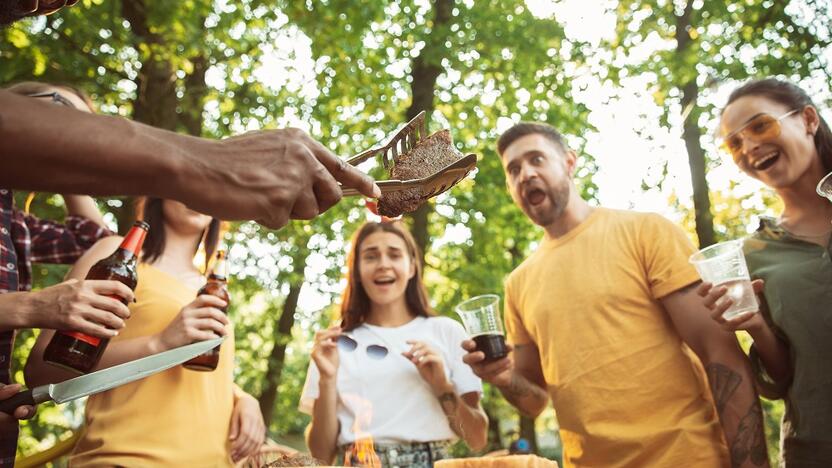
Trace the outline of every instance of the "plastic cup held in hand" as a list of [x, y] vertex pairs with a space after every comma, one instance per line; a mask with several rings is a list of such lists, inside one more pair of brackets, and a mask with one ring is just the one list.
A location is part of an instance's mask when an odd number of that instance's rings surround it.
[[695, 266], [703, 281], [709, 282], [716, 286], [723, 286], [727, 288], [727, 294], [723, 297], [731, 299], [733, 303], [723, 314], [723, 318], [728, 320], [748, 312], [757, 312], [759, 307], [755, 294], [753, 290], [743, 252], [743, 241], [729, 241], [712, 245], [701, 250], [690, 257], [690, 262]]
[[488, 294], [474, 297], [463, 302], [456, 306], [455, 310], [460, 317], [466, 330], [477, 346], [477, 350], [484, 353], [486, 362], [493, 361], [507, 356], [508, 352], [505, 341], [504, 331], [499, 309], [500, 296]]

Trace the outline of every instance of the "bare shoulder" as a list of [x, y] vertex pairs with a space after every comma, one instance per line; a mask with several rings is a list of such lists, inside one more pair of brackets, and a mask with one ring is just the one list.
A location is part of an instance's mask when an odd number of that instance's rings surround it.
[[82, 259], [88, 258], [94, 261], [98, 261], [112, 254], [120, 245], [124, 237], [115, 235], [105, 237], [97, 241], [81, 258]]
[[83, 279], [94, 264], [100, 260], [105, 258], [113, 253], [119, 246], [123, 238], [120, 236], [109, 236], [99, 240], [79, 258], [67, 274], [66, 279], [70, 278]]

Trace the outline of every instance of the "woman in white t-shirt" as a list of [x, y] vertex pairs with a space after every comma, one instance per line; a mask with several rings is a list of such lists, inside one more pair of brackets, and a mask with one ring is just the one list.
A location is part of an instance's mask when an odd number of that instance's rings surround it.
[[316, 333], [310, 366], [300, 402], [300, 410], [313, 416], [306, 440], [313, 456], [328, 463], [338, 456], [339, 462], [353, 466], [378, 463], [385, 467], [432, 467], [434, 461], [448, 457], [448, 446], [460, 437], [475, 451], [486, 445], [488, 420], [480, 405], [481, 382], [463, 362], [461, 343], [467, 337], [463, 327], [453, 319], [438, 316], [431, 310], [421, 276], [418, 249], [412, 236], [399, 222], [365, 223], [354, 236], [348, 258], [348, 280], [341, 304], [341, 325]]

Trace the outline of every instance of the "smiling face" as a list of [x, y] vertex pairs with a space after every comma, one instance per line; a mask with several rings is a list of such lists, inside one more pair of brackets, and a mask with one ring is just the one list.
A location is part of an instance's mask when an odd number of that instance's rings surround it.
[[571, 151], [565, 151], [557, 144], [542, 134], [529, 134], [519, 138], [506, 147], [502, 155], [502, 161], [508, 187], [513, 200], [534, 223], [544, 227], [553, 223], [562, 215], [568, 204], [572, 188], [571, 179], [575, 164], [575, 154]]
[[405, 305], [405, 293], [409, 281], [416, 274], [416, 267], [414, 261], [409, 252], [404, 239], [392, 232], [379, 231], [368, 235], [360, 244], [357, 259], [360, 282], [372, 304], [378, 306], [392, 305], [398, 302]]
[[823, 170], [814, 141], [814, 135], [818, 128], [817, 112], [812, 108], [793, 109], [777, 101], [758, 95], [747, 95], [737, 99], [727, 106], [723, 112], [719, 131], [731, 149], [734, 161], [743, 172], [775, 189], [787, 188], [808, 174], [822, 174]]

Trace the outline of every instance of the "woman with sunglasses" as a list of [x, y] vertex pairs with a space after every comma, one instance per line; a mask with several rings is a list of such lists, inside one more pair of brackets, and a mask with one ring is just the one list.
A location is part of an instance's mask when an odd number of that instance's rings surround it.
[[[481, 382], [463, 362], [460, 344], [466, 337], [463, 327], [451, 318], [434, 316], [422, 281], [418, 249], [412, 235], [398, 222], [371, 223], [363, 225], [353, 237], [347, 263], [347, 286], [342, 297], [340, 325], [316, 333], [310, 365], [300, 404], [300, 410], [313, 416], [306, 441], [313, 456], [330, 464], [337, 454], [340, 463], [355, 466], [378, 462], [383, 466], [431, 467], [436, 460], [448, 457], [448, 448], [454, 439], [461, 438], [475, 451], [486, 445], [487, 419], [480, 405]], [[372, 438], [370, 451], [363, 443]]]
[[823, 176], [832, 170], [832, 133], [807, 94], [793, 83], [773, 79], [749, 82], [732, 93], [722, 113], [721, 128], [725, 148], [742, 171], [772, 188], [783, 202], [783, 210], [778, 218], [762, 217], [758, 230], [745, 241], [745, 254], [755, 291], [762, 293], [760, 313], [745, 314], [731, 320], [724, 320], [721, 315], [731, 304], [730, 299], [722, 299], [727, 288], [703, 284], [700, 290], [715, 320], [730, 330], [746, 329], [755, 341], [749, 354], [761, 394], [767, 398], [784, 399], [786, 408], [781, 429], [781, 459], [785, 466], [815, 467], [832, 466], [832, 300], [832, 264], [830, 254], [832, 203], [816, 194], [816, 186]]
[[[220, 238], [220, 221], [198, 212], [177, 201], [150, 198], [141, 200], [139, 216], [150, 225], [137, 269], [138, 281], [135, 291], [136, 302], [130, 304], [131, 316], [126, 325], [110, 343], [97, 367], [105, 368], [220, 335], [227, 336], [220, 349], [219, 364], [213, 372], [200, 372], [177, 366], [143, 379], [89, 397], [85, 410], [85, 426], [70, 458], [70, 467], [128, 466], [132, 467], [230, 467], [260, 449], [265, 437], [265, 428], [258, 401], [234, 384], [234, 329], [221, 309], [228, 304], [213, 295], [196, 295], [206, 279], [193, 262], [201, 245], [209, 259], [215, 251]], [[30, 355], [24, 372], [30, 387], [66, 379], [75, 375], [43, 362], [43, 352], [55, 332], [43, 329]], [[91, 266], [117, 249], [122, 238], [113, 237], [101, 240], [74, 265], [69, 277], [84, 278]]]

